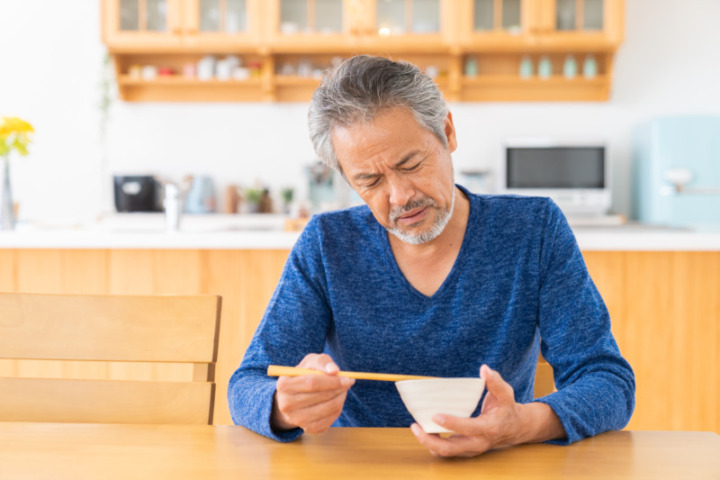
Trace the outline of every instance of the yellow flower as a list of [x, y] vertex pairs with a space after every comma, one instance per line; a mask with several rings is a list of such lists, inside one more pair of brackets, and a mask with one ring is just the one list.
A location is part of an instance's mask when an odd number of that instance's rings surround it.
[[24, 156], [28, 154], [27, 147], [32, 140], [31, 134], [35, 132], [31, 124], [17, 117], [0, 117], [0, 157], [7, 157], [12, 150], [16, 150], [19, 154]]

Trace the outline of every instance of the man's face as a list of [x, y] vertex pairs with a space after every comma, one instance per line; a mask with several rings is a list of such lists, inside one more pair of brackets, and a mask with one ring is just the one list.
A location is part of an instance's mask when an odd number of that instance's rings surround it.
[[369, 207], [377, 221], [403, 241], [415, 244], [425, 243], [437, 237], [443, 230], [451, 216], [454, 203], [454, 183], [451, 153], [456, 147], [456, 138], [451, 115], [446, 119], [445, 130], [448, 140], [448, 148], [444, 147], [438, 138], [418, 123], [412, 113], [403, 107], [382, 112], [369, 123], [359, 123], [333, 129], [332, 137], [333, 147], [347, 180]]

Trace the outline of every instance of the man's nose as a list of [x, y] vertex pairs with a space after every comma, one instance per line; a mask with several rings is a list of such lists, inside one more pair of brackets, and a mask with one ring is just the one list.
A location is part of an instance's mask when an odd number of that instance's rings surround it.
[[389, 194], [389, 200], [391, 205], [404, 207], [415, 194], [415, 190], [412, 184], [401, 176], [397, 176], [393, 175], [388, 177], [388, 183], [390, 191]]

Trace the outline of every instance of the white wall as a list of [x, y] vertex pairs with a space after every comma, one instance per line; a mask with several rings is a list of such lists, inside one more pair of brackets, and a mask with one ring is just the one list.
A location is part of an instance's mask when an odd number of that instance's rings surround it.
[[[0, 115], [18, 115], [32, 122], [38, 131], [29, 157], [13, 160], [15, 198], [21, 202], [21, 218], [49, 221], [90, 218], [111, 208], [110, 174], [114, 172], [154, 172], [179, 177], [188, 173], [207, 173], [216, 176], [220, 187], [228, 182], [249, 184], [258, 177], [275, 187], [303, 183], [302, 166], [315, 159], [306, 132], [306, 104], [164, 104], [115, 102], [111, 108], [106, 142], [101, 142], [100, 84], [105, 50], [100, 40], [98, 0], [0, 0]], [[460, 142], [455, 158], [457, 168], [492, 166], [502, 137], [535, 134], [605, 137], [610, 139], [615, 166], [614, 210], [625, 214], [630, 212], [630, 185], [631, 142], [633, 127], [655, 115], [706, 113], [720, 114], [720, 65], [718, 61], [720, 4], [717, 0], [627, 0], [626, 40], [617, 57], [611, 102], [603, 103], [479, 104], [451, 104]]]

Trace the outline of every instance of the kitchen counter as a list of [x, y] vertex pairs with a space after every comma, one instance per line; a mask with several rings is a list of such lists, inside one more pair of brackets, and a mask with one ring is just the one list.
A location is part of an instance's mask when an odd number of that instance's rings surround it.
[[[88, 226], [51, 225], [39, 226], [20, 225], [16, 232], [0, 233], [0, 292], [86, 294], [210, 294], [222, 296], [221, 330], [216, 371], [215, 424], [231, 423], [226, 390], [230, 376], [237, 368], [277, 285], [290, 250], [300, 233], [283, 233], [284, 218], [194, 218], [183, 222], [183, 232], [165, 234], [162, 223], [125, 222], [121, 219]], [[720, 230], [700, 229], [693, 231], [636, 225], [614, 227], [575, 227], [577, 238], [591, 276], [608, 307], [618, 345], [634, 369], [638, 385], [635, 413], [628, 428], [639, 430], [660, 430], [675, 429], [720, 431], [720, 419], [715, 413], [720, 402], [720, 390], [709, 388], [708, 378], [717, 378], [717, 360], [720, 356], [720, 303]], [[116, 367], [107, 370], [109, 378], [135, 379], [167, 378], [166, 366], [159, 370]], [[0, 358], [0, 372], [30, 372], [37, 377], [57, 375], [56, 365], [4, 365]], [[185, 379], [185, 370], [167, 380]]]
[[[51, 248], [74, 249], [290, 249], [298, 239], [300, 232], [287, 232], [283, 230], [286, 217], [281, 215], [197, 215], [183, 217], [180, 231], [166, 232], [162, 214], [131, 214], [109, 216], [100, 221], [86, 224], [25, 225], [20, 223], [16, 230], [11, 232], [0, 232], [0, 248], [23, 248], [36, 249]], [[686, 229], [634, 224], [616, 226], [573, 227], [581, 251], [720, 251], [720, 227], [706, 227], [694, 229]]]

